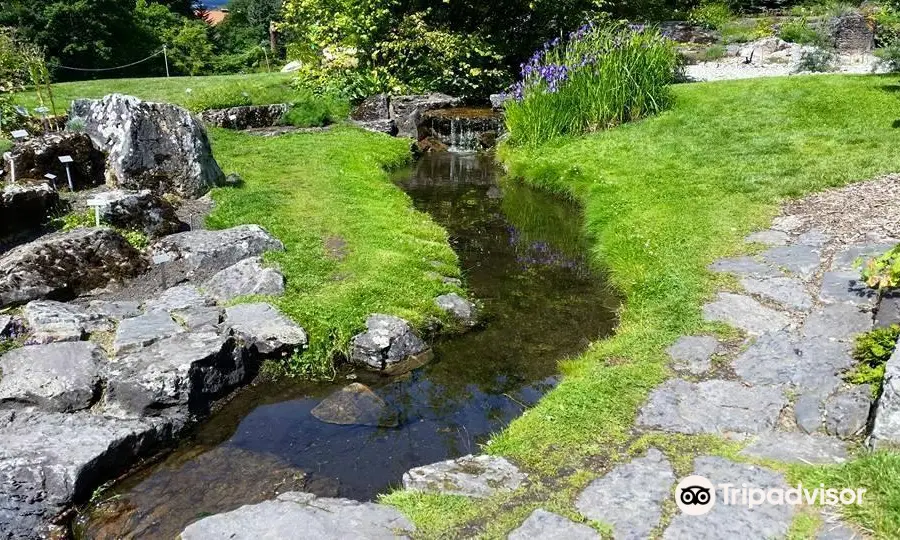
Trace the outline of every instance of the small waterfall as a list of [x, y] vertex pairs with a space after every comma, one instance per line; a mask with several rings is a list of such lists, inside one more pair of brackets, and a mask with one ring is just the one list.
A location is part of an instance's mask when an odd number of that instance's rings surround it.
[[475, 123], [464, 118], [455, 117], [450, 120], [451, 130], [449, 151], [463, 153], [472, 152], [481, 149], [479, 138], [479, 133], [476, 128]]
[[502, 120], [500, 116], [489, 109], [457, 108], [425, 112], [423, 126], [426, 130], [420, 129], [420, 139], [427, 138], [436, 140], [447, 147], [447, 151], [459, 153], [469, 153], [487, 149], [493, 146], [496, 139], [502, 129]]

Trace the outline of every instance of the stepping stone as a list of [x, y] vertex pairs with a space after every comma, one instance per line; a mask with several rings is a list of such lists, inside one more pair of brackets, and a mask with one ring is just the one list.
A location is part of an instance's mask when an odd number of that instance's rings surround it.
[[238, 297], [256, 295], [279, 296], [284, 294], [284, 276], [276, 269], [263, 266], [261, 257], [253, 257], [244, 260], [219, 272], [203, 284], [203, 290], [214, 298], [217, 302], [224, 303]]
[[891, 243], [881, 243], [877, 244], [863, 244], [852, 246], [839, 253], [833, 258], [831, 270], [835, 271], [860, 272], [854, 267], [857, 259], [866, 259], [878, 256], [893, 248], [897, 244]]
[[710, 271], [721, 273], [729, 273], [745, 277], [752, 277], [759, 278], [784, 276], [784, 273], [774, 267], [761, 263], [750, 257], [743, 256], [738, 258], [721, 259], [716, 261], [709, 266]]
[[820, 230], [811, 230], [799, 236], [796, 243], [802, 245], [814, 247], [823, 247], [831, 238], [829, 235]]
[[887, 328], [894, 324], [900, 324], [900, 295], [895, 294], [891, 294], [882, 298], [877, 307], [873, 325], [877, 328]]
[[803, 391], [815, 390], [821, 393], [827, 393], [841, 385], [841, 379], [837, 376], [853, 363], [845, 344], [831, 343], [821, 339], [804, 341], [798, 345], [793, 342], [791, 334], [784, 331], [765, 334], [757, 339], [742, 353], [732, 363], [735, 372], [744, 380], [755, 385], [774, 385], [789, 384]]
[[316, 406], [311, 412], [314, 417], [324, 422], [339, 425], [356, 425], [376, 427], [397, 427], [399, 423], [398, 412], [390, 408], [385, 402], [368, 387], [359, 383], [353, 383], [330, 395]]
[[757, 243], [769, 246], [783, 246], [788, 244], [790, 240], [790, 236], [784, 232], [770, 229], [771, 230], [766, 230], [755, 232], [747, 236], [744, 241], [748, 243]]
[[711, 336], [683, 336], [667, 349], [667, 353], [675, 362], [675, 367], [685, 369], [693, 374], [698, 375], [708, 371], [711, 365], [711, 357], [715, 352], [719, 345], [717, 339]]
[[799, 279], [788, 277], [758, 278], [743, 278], [740, 282], [743, 288], [749, 293], [758, 295], [775, 302], [789, 309], [800, 311], [809, 311], [813, 306], [813, 300]]
[[798, 433], [770, 432], [761, 435], [752, 443], [739, 453], [741, 455], [790, 463], [823, 464], [839, 464], [845, 462], [848, 457], [847, 445], [843, 441], [822, 435], [810, 435]]
[[566, 518], [542, 509], [536, 509], [523, 524], [508, 536], [508, 540], [601, 540], [598, 532], [587, 525], [576, 523]]
[[866, 427], [872, 404], [871, 389], [869, 385], [860, 385], [841, 392], [827, 400], [825, 405], [826, 431], [830, 434], [845, 438], [851, 438], [863, 432]]
[[873, 327], [872, 313], [862, 311], [856, 306], [849, 304], [832, 304], [826, 306], [822, 309], [814, 312], [807, 318], [801, 330], [802, 335], [807, 338], [822, 338], [834, 340], [851, 340], [859, 334], [870, 331]]
[[308, 336], [305, 330], [268, 303], [256, 303], [233, 306], [226, 309], [226, 324], [245, 342], [245, 346], [264, 356], [288, 355], [295, 351], [302, 349], [308, 344]]
[[780, 412], [788, 403], [779, 387], [748, 387], [738, 381], [714, 380], [697, 383], [676, 379], [666, 382], [652, 392], [648, 401], [641, 410], [637, 422], [639, 426], [686, 434], [709, 433], [715, 434], [730, 433], [754, 434], [770, 430], [775, 426]]
[[629, 463], [617, 466], [605, 476], [592, 482], [578, 498], [575, 504], [580, 513], [589, 519], [612, 525], [614, 536], [617, 540], [642, 540], [649, 537], [653, 529], [659, 524], [662, 514], [662, 504], [670, 495], [671, 490], [676, 481], [671, 465], [662, 453], [652, 447], [645, 457], [634, 459]]
[[790, 320], [785, 314], [764, 306], [755, 300], [747, 296], [729, 293], [719, 293], [715, 302], [704, 305], [703, 310], [704, 320], [726, 323], [743, 330], [753, 335], [760, 335], [767, 332], [774, 332], [782, 329], [790, 325]]
[[771, 265], [787, 269], [788, 271], [805, 279], [812, 276], [821, 263], [821, 258], [817, 249], [809, 246], [797, 245], [775, 247], [766, 251], [761, 254], [762, 258]]
[[882, 394], [879, 398], [875, 416], [874, 425], [869, 444], [874, 448], [880, 448], [895, 445], [900, 445], [900, 348], [898, 348], [886, 364], [885, 375], [882, 386]]
[[817, 432], [822, 428], [823, 422], [823, 412], [821, 406], [823, 400], [820, 396], [813, 393], [807, 393], [799, 397], [794, 406], [795, 420], [799, 428], [804, 432], [809, 434]]
[[153, 312], [144, 315], [123, 320], [119, 325], [113, 341], [113, 350], [116, 355], [141, 349], [161, 340], [183, 332], [184, 328], [177, 324], [167, 312]]
[[725, 538], [740, 538], [755, 539], [784, 538], [791, 526], [795, 511], [795, 506], [763, 504], [751, 508], [740, 503], [740, 491], [742, 484], [766, 490], [774, 488], [789, 488], [783, 475], [761, 467], [736, 463], [723, 458], [704, 456], [695, 459], [693, 475], [706, 477], [716, 486], [732, 484], [728, 494], [737, 493], [737, 504], [725, 504], [724, 489], [717, 489], [715, 506], [704, 516], [677, 515], [661, 537], [666, 540], [719, 540]]
[[205, 518], [190, 525], [180, 535], [181, 540], [259, 539], [294, 538], [300, 537], [321, 540], [345, 540], [351, 538], [389, 539], [406, 537], [416, 531], [415, 527], [404, 515], [394, 508], [370, 502], [360, 502], [346, 499], [320, 498], [308, 493], [290, 492], [279, 495], [276, 499], [258, 504], [244, 506], [233, 511]]
[[786, 216], [781, 216], [774, 218], [771, 227], [772, 229], [787, 232], [792, 232], [804, 226], [805, 222], [803, 219], [795, 215], [788, 215]]
[[171, 288], [163, 292], [156, 298], [147, 301], [145, 305], [145, 310], [147, 313], [156, 312], [174, 312], [196, 307], [207, 307], [215, 305], [215, 300], [205, 294], [198, 288], [192, 285], [181, 285]]
[[408, 490], [482, 498], [490, 497], [498, 493], [515, 491], [526, 479], [527, 475], [519, 471], [517, 467], [502, 457], [487, 455], [468, 455], [457, 459], [445, 461], [412, 469], [406, 472], [402, 478], [403, 487]]
[[466, 326], [473, 326], [477, 324], [478, 313], [475, 304], [455, 293], [451, 293], [439, 296], [435, 300], [435, 304], [443, 311], [449, 314]]
[[859, 279], [861, 275], [857, 272], [826, 272], [823, 276], [823, 281], [819, 299], [825, 303], [845, 303], [860, 306], [873, 306], [878, 294]]
[[7, 407], [11, 405], [34, 405], [49, 412], [72, 412], [88, 408], [93, 404], [100, 388], [101, 379], [100, 372], [101, 366], [106, 363], [106, 356], [97, 345], [87, 342], [70, 342], [28, 346], [13, 350], [0, 357], [0, 370], [2, 374], [0, 381], [0, 404]]

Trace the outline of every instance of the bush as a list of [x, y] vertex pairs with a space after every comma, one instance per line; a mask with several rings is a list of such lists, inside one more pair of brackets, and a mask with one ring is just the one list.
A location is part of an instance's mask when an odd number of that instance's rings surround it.
[[876, 397], [880, 391], [885, 372], [885, 365], [894, 352], [900, 335], [900, 325], [895, 324], [887, 328], [880, 328], [860, 335], [856, 338], [853, 356], [860, 363], [846, 377], [848, 381], [857, 384], [871, 384]]
[[855, 266], [861, 269], [861, 278], [869, 287], [877, 290], [882, 294], [893, 289], [897, 288], [900, 283], [900, 243], [880, 256], [865, 260], [861, 257], [855, 261]]
[[729, 5], [723, 2], [714, 1], [708, 2], [704, 1], [690, 12], [689, 18], [690, 22], [704, 27], [709, 29], [718, 30], [735, 17], [734, 16]]
[[522, 80], [512, 88], [515, 99], [506, 105], [506, 126], [511, 144], [535, 145], [560, 136], [573, 135], [602, 129], [657, 113], [669, 105], [669, 84], [673, 81], [678, 60], [673, 45], [654, 30], [634, 30], [621, 26], [598, 26], [588, 25], [571, 34], [565, 41], [557, 39], [547, 44], [522, 66]]
[[344, 99], [331, 95], [316, 95], [308, 90], [300, 90], [297, 97], [293, 100], [288, 111], [281, 119], [281, 124], [299, 127], [310, 127], [323, 126], [334, 123], [346, 118], [349, 113], [349, 103]]
[[716, 44], [717, 45], [712, 45], [701, 52], [700, 56], [700, 60], [705, 61], [713, 61], [718, 60], [726, 56], [727, 52], [726, 48], [722, 45]]
[[796, 72], [806, 72], [821, 73], [833, 71], [835, 59], [834, 52], [819, 48], [809, 50], [803, 51], [796, 68]]
[[895, 42], [887, 46], [876, 50], [874, 53], [878, 60], [876, 69], [879, 68], [883, 69], [891, 73], [900, 73], [900, 42]]
[[805, 45], [825, 46], [826, 38], [822, 32], [811, 26], [805, 18], [800, 18], [802, 19], [789, 21], [782, 24], [779, 33], [779, 37], [785, 41]]

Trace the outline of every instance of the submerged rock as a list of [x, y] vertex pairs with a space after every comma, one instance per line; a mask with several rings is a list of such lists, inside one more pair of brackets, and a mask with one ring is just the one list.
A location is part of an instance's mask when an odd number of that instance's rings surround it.
[[0, 357], [0, 370], [2, 374], [0, 381], [0, 405], [34, 405], [51, 412], [73, 412], [90, 407], [98, 398], [101, 380], [100, 374], [101, 366], [106, 363], [106, 356], [96, 344], [85, 342], [27, 346], [13, 350]]
[[457, 459], [445, 461], [412, 469], [404, 474], [402, 480], [404, 488], [410, 490], [451, 495], [459, 495], [480, 498], [486, 498], [502, 492], [509, 492], [518, 488], [527, 478], [517, 467], [502, 457], [487, 455], [468, 455]]
[[354, 363], [377, 370], [390, 371], [401, 368], [401, 364], [408, 363], [417, 363], [415, 358], [428, 351], [427, 345], [416, 335], [408, 322], [397, 317], [379, 314], [374, 314], [366, 320], [367, 331], [352, 338], [351, 343], [352, 350], [350, 360]]
[[377, 395], [368, 387], [359, 383], [353, 383], [334, 393], [325, 399], [311, 411], [312, 415], [323, 422], [341, 425], [358, 425], [376, 427], [397, 427], [399, 423], [397, 411], [393, 410]]

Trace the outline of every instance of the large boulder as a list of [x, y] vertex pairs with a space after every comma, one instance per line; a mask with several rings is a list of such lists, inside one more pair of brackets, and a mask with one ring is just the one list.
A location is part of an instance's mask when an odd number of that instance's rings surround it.
[[434, 93], [425, 95], [417, 95], [395, 96], [391, 98], [391, 117], [396, 124], [399, 136], [417, 138], [419, 133], [419, 126], [422, 120], [422, 116], [426, 111], [449, 108], [459, 105], [459, 99], [441, 93]]
[[362, 128], [373, 132], [382, 133], [392, 136], [397, 135], [397, 127], [395, 122], [392, 117], [390, 103], [390, 96], [386, 94], [377, 94], [366, 99], [355, 109], [351, 113], [350, 117], [352, 122]]
[[22, 303], [50, 296], [70, 296], [106, 285], [112, 280], [130, 278], [145, 270], [147, 263], [143, 256], [118, 233], [110, 228], [80, 228], [67, 232], [51, 234], [7, 252], [0, 260], [0, 307]]
[[891, 447], [900, 449], [900, 347], [898, 347], [886, 364], [882, 393], [878, 400], [873, 427], [870, 439], [871, 446], [878, 448]]
[[47, 184], [8, 184], [1, 189], [0, 196], [0, 238], [6, 236], [37, 229], [47, 222], [51, 213], [60, 207], [60, 199], [58, 193]]
[[428, 350], [426, 343], [416, 335], [408, 322], [398, 317], [380, 314], [376, 314], [369, 317], [366, 322], [367, 331], [352, 337], [350, 359], [353, 363], [376, 370], [388, 372], [403, 371], [405, 366], [411, 368], [423, 364], [422, 360]]
[[101, 387], [100, 369], [106, 361], [106, 356], [98, 346], [89, 342], [75, 342], [28, 346], [11, 351], [0, 358], [0, 366], [3, 376], [0, 380], [0, 406], [19, 405], [35, 405], [50, 412], [72, 412], [88, 408], [95, 402]]
[[98, 208], [102, 222], [118, 228], [139, 231], [150, 237], [159, 237], [181, 232], [187, 229], [187, 225], [180, 221], [172, 204], [149, 190], [136, 191], [124, 190], [114, 190], [94, 195], [91, 201]]
[[68, 186], [65, 166], [58, 159], [62, 156], [71, 156], [73, 161], [69, 166], [75, 190], [89, 188], [103, 183], [105, 157], [104, 153], [96, 148], [88, 135], [81, 133], [64, 132], [48, 134], [19, 143], [10, 152], [15, 169], [17, 179], [31, 178], [43, 181], [44, 175], [49, 173], [57, 176], [57, 188]]
[[107, 182], [128, 189], [149, 189], [159, 194], [172, 192], [184, 197], [195, 198], [203, 195], [211, 188], [223, 182], [224, 176], [213, 156], [207, 136], [201, 124], [186, 110], [175, 105], [145, 102], [135, 97], [113, 94], [98, 100], [78, 100], [72, 103], [71, 115], [83, 118], [86, 124], [85, 130], [95, 145], [108, 154]]
[[836, 49], [843, 53], [863, 53], [871, 51], [874, 47], [874, 31], [864, 15], [858, 12], [849, 12], [833, 18], [829, 22], [828, 26]]
[[286, 104], [275, 104], [271, 105], [246, 106], [208, 110], [200, 113], [200, 118], [204, 123], [217, 127], [238, 130], [265, 128], [277, 125], [290, 107]]

